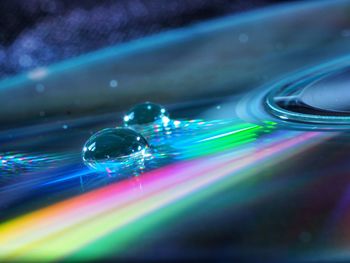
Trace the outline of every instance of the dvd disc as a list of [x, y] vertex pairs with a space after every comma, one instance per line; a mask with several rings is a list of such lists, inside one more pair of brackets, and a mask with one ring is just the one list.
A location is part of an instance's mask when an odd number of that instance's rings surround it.
[[349, 1], [302, 1], [294, 3], [282, 4], [192, 25], [112, 47], [0, 81], [0, 261], [150, 261], [179, 260], [239, 262], [350, 262], [348, 220], [350, 215], [349, 178], [350, 112]]

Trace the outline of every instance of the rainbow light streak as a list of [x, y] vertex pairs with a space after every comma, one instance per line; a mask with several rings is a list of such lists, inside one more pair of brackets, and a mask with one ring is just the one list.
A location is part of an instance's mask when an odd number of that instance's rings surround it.
[[199, 142], [203, 142], [212, 140], [220, 138], [231, 135], [239, 133], [244, 131], [251, 130], [257, 126], [253, 126], [253, 127], [242, 128], [242, 129], [232, 131], [222, 134], [221, 134], [207, 138], [197, 141]]
[[[308, 148], [327, 138], [315, 132], [298, 133], [294, 132], [287, 132], [260, 142], [257, 147], [245, 153], [234, 151], [170, 165], [147, 173], [137, 178], [141, 184], [141, 189], [134, 179], [126, 180], [67, 200], [33, 212], [4, 223], [0, 225], [0, 257], [7, 260], [58, 260], [73, 256], [82, 259], [98, 258], [109, 249], [116, 252], [137, 236], [134, 230], [123, 234], [115, 234], [131, 224], [136, 225], [142, 228], [142, 221], [151, 216], [157, 219], [167, 216], [161, 212], [171, 204], [182, 202], [191, 203], [191, 194], [202, 191], [207, 192], [225, 178], [233, 179], [231, 186], [247, 177], [246, 171], [250, 168], [255, 168], [251, 175], [255, 174], [260, 162], [272, 164]], [[104, 246], [103, 238], [111, 238], [113, 246]], [[149, 230], [148, 223], [143, 230]]]
[[[180, 139], [176, 142], [172, 143], [172, 147], [179, 150], [183, 159], [188, 159], [222, 152], [226, 150], [230, 150], [241, 145], [255, 141], [260, 134], [270, 132], [274, 129], [275, 123], [267, 122], [266, 126], [262, 126], [248, 123], [236, 123], [227, 125], [227, 123], [222, 128], [216, 128], [220, 125], [217, 124], [215, 129], [205, 130], [201, 134], [197, 131], [194, 139], [190, 135], [188, 139]], [[199, 129], [206, 129], [211, 126], [211, 122], [203, 123], [202, 127], [198, 126]]]

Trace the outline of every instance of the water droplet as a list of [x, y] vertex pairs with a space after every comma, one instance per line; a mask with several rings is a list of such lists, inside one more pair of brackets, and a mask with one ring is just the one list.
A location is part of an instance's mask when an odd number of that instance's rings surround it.
[[148, 102], [144, 102], [146, 103], [139, 104], [130, 109], [124, 117], [124, 122], [125, 126], [136, 125], [141, 125], [151, 123], [158, 121], [159, 121], [165, 125], [166, 125], [170, 122], [168, 111], [160, 105]]
[[341, 33], [343, 37], [350, 37], [350, 29], [346, 29], [341, 32]]
[[115, 88], [119, 85], [118, 84], [117, 80], [111, 80], [110, 83], [110, 87]]
[[127, 128], [108, 128], [98, 132], [90, 137], [83, 147], [82, 156], [84, 163], [91, 168], [101, 171], [105, 171], [109, 173], [129, 173], [131, 169], [144, 169], [144, 161], [146, 157], [150, 155], [150, 149], [147, 141], [142, 135], [131, 129]]
[[41, 93], [45, 91], [45, 86], [42, 84], [37, 84], [35, 88], [38, 93]]
[[350, 125], [350, 92], [349, 88], [350, 82], [350, 59], [346, 60], [342, 60], [317, 67], [295, 75], [288, 78], [274, 86], [266, 97], [266, 102], [267, 108], [272, 114], [281, 119], [291, 121], [300, 122], [306, 124], [317, 124], [328, 125], [341, 124]]
[[245, 43], [248, 42], [249, 38], [249, 36], [247, 34], [243, 33], [241, 33], [238, 38], [241, 43]]

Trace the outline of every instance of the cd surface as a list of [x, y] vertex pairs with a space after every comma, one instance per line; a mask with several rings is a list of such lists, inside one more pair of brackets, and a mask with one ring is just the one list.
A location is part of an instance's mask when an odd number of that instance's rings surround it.
[[274, 6], [193, 25], [103, 50], [1, 81], [0, 86], [1, 121], [0, 142], [0, 261], [83, 261], [92, 260], [155, 261], [172, 260], [270, 262], [320, 262], [349, 261], [350, 234], [347, 225], [350, 214], [349, 178], [350, 114], [350, 66], [349, 1], [307, 1]]

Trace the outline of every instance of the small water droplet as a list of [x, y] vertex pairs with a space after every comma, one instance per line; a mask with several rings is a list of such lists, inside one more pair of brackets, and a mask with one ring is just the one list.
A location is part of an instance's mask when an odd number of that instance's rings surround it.
[[343, 37], [350, 37], [350, 29], [344, 29], [341, 33]]
[[125, 126], [136, 125], [141, 125], [156, 122], [156, 121], [160, 121], [166, 125], [169, 123], [170, 119], [169, 120], [169, 115], [165, 108], [160, 105], [154, 103], [148, 102], [144, 102], [146, 103], [139, 104], [130, 109], [123, 118]]
[[238, 38], [241, 43], [245, 43], [248, 42], [249, 38], [249, 36], [247, 34], [243, 33], [241, 33]]
[[87, 166], [96, 170], [103, 171], [110, 173], [126, 173], [130, 172], [130, 169], [134, 169], [142, 170], [144, 167], [144, 161], [146, 157], [150, 155], [150, 148], [148, 143], [142, 135], [131, 129], [127, 128], [107, 128], [91, 136], [85, 144], [82, 151], [82, 157], [84, 162]]
[[110, 87], [115, 88], [119, 85], [118, 84], [117, 80], [111, 80], [110, 83]]
[[42, 84], [37, 84], [36, 87], [35, 86], [37, 92], [40, 93], [44, 92], [45, 90], [45, 86]]

